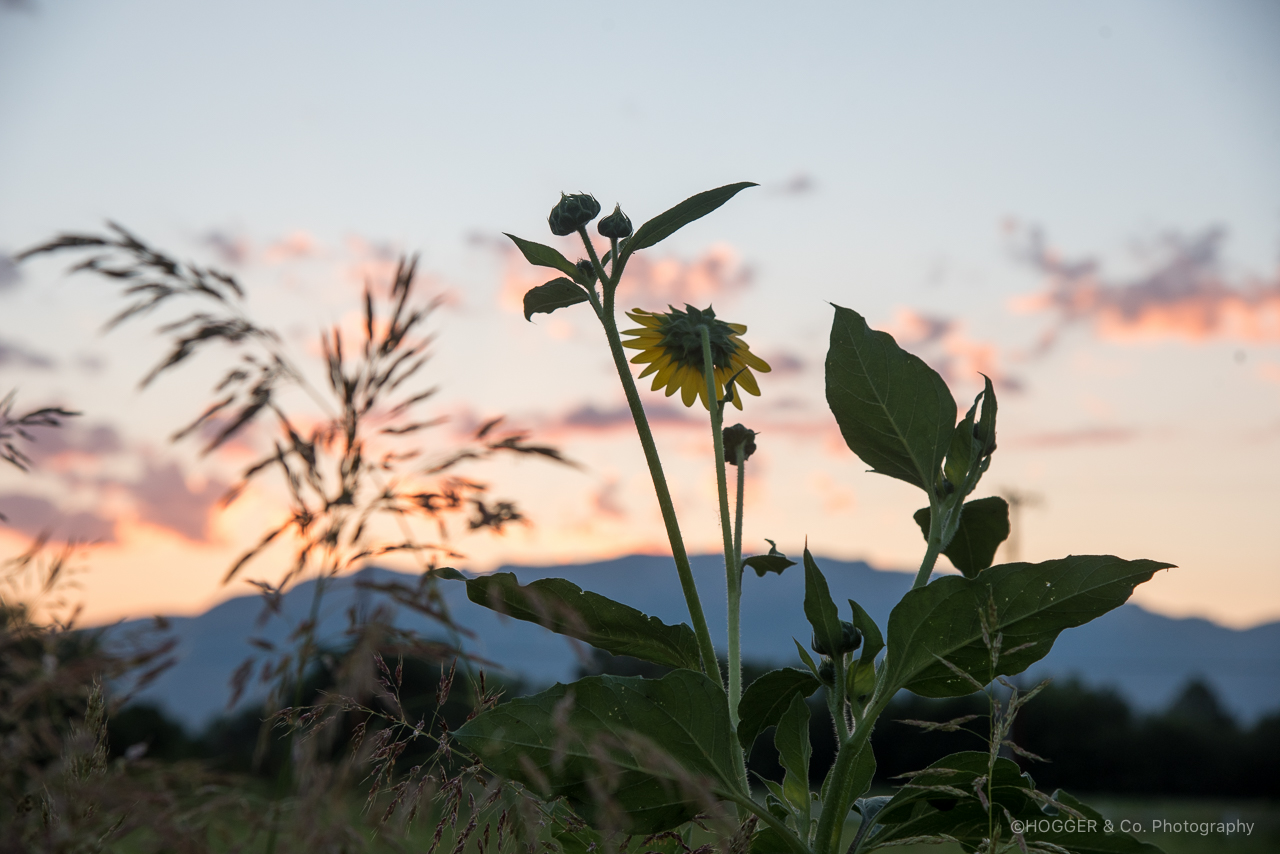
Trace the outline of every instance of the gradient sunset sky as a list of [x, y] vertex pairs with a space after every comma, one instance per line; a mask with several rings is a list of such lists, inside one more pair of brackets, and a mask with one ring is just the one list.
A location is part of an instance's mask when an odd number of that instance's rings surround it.
[[[549, 234], [545, 217], [561, 191], [594, 193], [608, 210], [618, 201], [637, 224], [697, 191], [745, 179], [761, 185], [636, 259], [619, 297], [624, 308], [713, 303], [719, 317], [749, 325], [748, 342], [775, 366], [740, 418], [762, 433], [748, 481], [747, 550], [778, 546], [913, 570], [925, 545], [910, 515], [922, 503], [913, 487], [871, 474], [845, 447], [823, 401], [823, 364], [833, 302], [856, 309], [942, 372], [965, 407], [989, 373], [1000, 397], [999, 449], [979, 494], [1014, 490], [1040, 499], [1022, 511], [1022, 559], [1105, 552], [1177, 563], [1134, 594], [1146, 608], [1244, 627], [1280, 617], [1280, 53], [1280, 5], [1268, 0], [1090, 2], [670, 3], [294, 3], [10, 0], [0, 7], [0, 394], [17, 388], [20, 408], [58, 404], [85, 414], [32, 446], [33, 474], [0, 467], [0, 557], [15, 554], [42, 527], [95, 541], [80, 578], [87, 619], [195, 611], [252, 587], [219, 582], [231, 558], [284, 511], [268, 488], [220, 512], [214, 504], [253, 452], [271, 445], [269, 424], [213, 457], [167, 438], [211, 401], [219, 354], [139, 391], [137, 382], [163, 353], [157, 316], [101, 334], [121, 301], [104, 281], [64, 274], [68, 258], [14, 264], [4, 259], [63, 230], [97, 230], [109, 218], [182, 257], [229, 268], [246, 282], [254, 315], [281, 330], [297, 360], [315, 362], [317, 331], [356, 319], [363, 282], [384, 286], [400, 252], [419, 252], [425, 288], [446, 298], [427, 379], [443, 388], [430, 409], [453, 420], [424, 440], [442, 445], [498, 413], [582, 463], [577, 470], [526, 460], [485, 469], [497, 495], [515, 498], [533, 522], [499, 536], [456, 539], [469, 567], [584, 560], [666, 548], [662, 525], [599, 326], [584, 305], [525, 322], [519, 296], [553, 275], [527, 266], [501, 232], [575, 249]], [[646, 391], [690, 549], [713, 552], [720, 542], [706, 417]]]

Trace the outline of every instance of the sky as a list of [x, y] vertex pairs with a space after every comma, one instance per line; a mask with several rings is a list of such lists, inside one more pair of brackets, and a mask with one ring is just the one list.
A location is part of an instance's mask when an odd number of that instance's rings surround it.
[[[66, 272], [71, 256], [13, 264], [11, 256], [62, 231], [100, 231], [110, 219], [179, 257], [229, 270], [245, 283], [251, 315], [278, 330], [291, 357], [319, 377], [317, 334], [332, 325], [355, 331], [365, 282], [384, 292], [399, 255], [418, 252], [421, 291], [441, 298], [425, 381], [441, 388], [422, 411], [451, 420], [421, 436], [425, 454], [444, 454], [489, 417], [560, 448], [576, 467], [520, 458], [475, 467], [474, 474], [529, 518], [498, 536], [455, 531], [449, 542], [467, 568], [589, 560], [666, 548], [661, 519], [599, 325], [584, 305], [524, 321], [521, 293], [555, 275], [526, 265], [502, 232], [582, 252], [548, 232], [545, 217], [561, 192], [589, 192], [639, 223], [698, 191], [742, 180], [760, 184], [637, 258], [619, 292], [622, 307], [714, 306], [774, 368], [740, 417], [761, 435], [747, 478], [746, 550], [801, 550], [912, 571], [925, 547], [910, 514], [923, 502], [913, 487], [872, 474], [846, 449], [824, 402], [823, 363], [834, 303], [855, 309], [938, 369], [966, 405], [991, 375], [1000, 401], [999, 448], [978, 494], [1017, 493], [1028, 498], [1017, 519], [1022, 560], [1102, 552], [1174, 563], [1134, 595], [1148, 609], [1242, 627], [1280, 618], [1280, 560], [1273, 545], [1280, 460], [1280, 6], [1268, 1], [767, 4], [292, 3], [11, 0], [0, 4], [0, 394], [16, 389], [18, 410], [56, 404], [84, 414], [26, 446], [34, 471], [0, 468], [0, 555], [18, 554], [39, 530], [87, 541], [75, 592], [91, 622], [152, 613], [193, 613], [281, 574], [278, 555], [224, 586], [229, 562], [286, 512], [280, 489], [265, 482], [224, 510], [217, 501], [239, 471], [278, 436], [266, 421], [216, 454], [169, 438], [216, 397], [212, 386], [237, 353], [217, 349], [140, 390], [139, 381], [164, 353], [163, 312], [102, 332], [123, 301], [111, 282]], [[690, 550], [716, 551], [720, 540], [707, 416], [644, 390]], [[298, 418], [319, 418], [299, 396]]]

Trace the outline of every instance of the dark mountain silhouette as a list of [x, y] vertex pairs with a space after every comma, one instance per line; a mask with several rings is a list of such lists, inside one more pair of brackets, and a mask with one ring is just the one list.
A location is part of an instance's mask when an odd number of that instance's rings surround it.
[[[1085, 685], [1114, 687], [1139, 712], [1167, 707], [1191, 679], [1201, 679], [1220, 699], [1227, 712], [1246, 724], [1280, 707], [1280, 621], [1245, 630], [1230, 629], [1202, 619], [1172, 619], [1130, 604], [1060, 636], [1051, 653], [1022, 678], [1029, 681], [1048, 676], [1077, 676]], [[259, 596], [245, 596], [227, 601], [198, 616], [171, 618], [171, 628], [178, 638], [178, 662], [138, 698], [156, 703], [190, 727], [200, 727], [226, 708], [231, 676], [245, 658], [262, 652], [248, 641], [257, 637], [280, 645], [310, 610], [314, 584], [308, 581], [283, 598], [281, 615], [256, 628], [263, 606]], [[506, 618], [468, 602], [462, 582], [442, 582], [446, 599], [457, 622], [476, 634], [465, 646], [537, 686], [571, 679], [587, 651], [540, 627]], [[635, 555], [597, 563], [549, 567], [502, 567], [524, 582], [557, 575], [671, 623], [689, 620], [670, 558]], [[811, 633], [802, 612], [803, 574], [794, 568], [780, 576], [745, 573], [743, 603], [743, 658], [786, 665], [797, 661], [792, 637], [807, 645]], [[855, 598], [883, 628], [890, 610], [911, 584], [911, 573], [876, 570], [864, 563], [818, 558], [836, 602], [846, 611], [845, 599]], [[356, 587], [355, 579], [413, 581], [412, 576], [372, 567], [336, 581], [326, 589], [320, 631], [330, 642], [340, 643], [350, 608], [366, 608], [381, 600], [379, 594]], [[720, 555], [695, 556], [693, 566], [713, 638], [722, 639], [725, 631], [725, 583]], [[396, 623], [434, 637], [445, 637], [438, 625], [400, 608]], [[127, 631], [142, 620], [112, 628], [113, 632]]]

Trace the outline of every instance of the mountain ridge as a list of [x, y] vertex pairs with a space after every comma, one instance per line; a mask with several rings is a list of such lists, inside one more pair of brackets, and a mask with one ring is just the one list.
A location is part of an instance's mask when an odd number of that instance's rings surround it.
[[[1280, 708], [1280, 621], [1238, 631], [1200, 618], [1170, 618], [1128, 603], [1089, 624], [1063, 632], [1047, 657], [1027, 671], [1023, 679], [1076, 676], [1089, 685], [1113, 687], [1138, 710], [1153, 710], [1166, 705], [1191, 678], [1208, 682], [1231, 713], [1245, 723]], [[196, 616], [166, 618], [178, 642], [174, 652], [178, 662], [136, 697], [137, 701], [155, 702], [190, 728], [200, 728], [225, 709], [231, 676], [246, 658], [262, 651], [248, 641], [252, 636], [273, 644], [285, 643], [291, 627], [309, 614], [314, 580], [293, 588], [280, 602], [282, 616], [254, 629], [263, 608], [260, 595], [231, 598]], [[524, 678], [533, 688], [571, 679], [581, 659], [572, 642], [538, 626], [509, 619], [470, 602], [460, 581], [441, 581], [442, 594], [456, 622], [475, 635], [464, 647]], [[514, 572], [521, 582], [558, 576], [670, 623], [689, 621], [670, 557], [631, 555], [606, 561], [556, 566], [504, 566], [495, 571]], [[744, 579], [742, 613], [744, 659], [783, 665], [796, 662], [793, 637], [805, 642], [810, 631], [802, 612], [803, 574], [794, 570], [761, 578], [748, 571]], [[914, 573], [875, 569], [863, 562], [818, 558], [837, 604], [852, 597], [884, 628], [890, 609], [910, 587]], [[341, 637], [348, 610], [389, 600], [356, 582], [414, 582], [418, 576], [375, 567], [330, 581], [319, 625], [321, 637], [331, 642]], [[713, 638], [724, 638], [726, 620], [723, 563], [720, 555], [700, 555], [691, 560]], [[395, 624], [440, 638], [439, 625], [396, 607]], [[143, 628], [150, 620], [132, 620], [108, 629], [114, 637]]]

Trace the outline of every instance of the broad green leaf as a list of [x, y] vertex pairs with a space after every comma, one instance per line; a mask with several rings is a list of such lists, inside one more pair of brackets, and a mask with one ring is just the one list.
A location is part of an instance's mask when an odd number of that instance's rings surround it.
[[758, 185], [752, 182], [741, 182], [703, 192], [689, 198], [641, 225], [620, 250], [620, 258], [625, 259], [633, 252], [656, 244], [684, 226], [710, 213], [725, 203], [742, 190]]
[[777, 550], [775, 541], [765, 539], [771, 546], [769, 554], [752, 556], [744, 559], [744, 565], [753, 568], [759, 577], [763, 577], [767, 572], [773, 572], [780, 575], [787, 568], [796, 563]]
[[508, 233], [503, 233], [515, 243], [527, 261], [532, 264], [558, 270], [571, 278], [575, 278], [579, 273], [577, 267], [554, 248], [520, 238]]
[[558, 309], [588, 301], [588, 294], [581, 286], [567, 278], [558, 278], [531, 289], [524, 296], [524, 315], [530, 322], [533, 314], [540, 313], [551, 313]]
[[520, 620], [537, 623], [557, 633], [572, 637], [615, 655], [627, 655], [669, 667], [699, 669], [701, 661], [694, 632], [687, 624], [668, 625], [635, 609], [596, 593], [583, 590], [565, 579], [553, 578], [536, 580], [525, 586], [520, 585], [513, 573], [494, 573], [467, 580], [467, 595], [471, 601]]
[[930, 493], [950, 444], [956, 421], [956, 404], [942, 378], [917, 357], [901, 349], [888, 333], [870, 330], [861, 314], [836, 305], [826, 364], [826, 398], [848, 447], [876, 472], [906, 481]]
[[749, 854], [779, 854], [779, 852], [787, 851], [790, 847], [786, 839], [777, 831], [766, 825], [762, 825], [760, 829], [753, 835], [749, 849]]
[[[545, 798], [566, 797], [574, 809], [595, 825], [614, 807], [626, 817], [630, 833], [652, 833], [675, 827], [710, 807], [714, 797], [736, 791], [737, 744], [730, 724], [725, 693], [706, 676], [683, 668], [657, 680], [634, 677], [597, 676], [554, 687], [532, 696], [515, 699], [482, 713], [454, 732], [454, 738], [481, 759], [495, 773], [524, 784]], [[611, 806], [595, 796], [600, 789], [607, 792]]]
[[842, 639], [842, 633], [837, 608], [831, 597], [828, 585], [807, 547], [803, 556], [805, 571], [805, 595], [803, 605], [805, 614], [813, 628], [814, 636], [825, 649], [834, 651], [839, 649]]
[[785, 771], [782, 789], [786, 799], [796, 811], [799, 830], [802, 836], [807, 836], [811, 803], [811, 794], [809, 786], [809, 767], [812, 750], [809, 733], [811, 712], [803, 697], [795, 694], [777, 724], [774, 739], [780, 762]]
[[794, 668], [783, 668], [765, 673], [754, 681], [744, 692], [739, 705], [739, 717], [738, 736], [743, 749], [749, 751], [760, 733], [767, 728], [776, 724], [795, 696], [807, 697], [813, 694], [820, 686], [818, 679], [810, 673]]
[[[990, 567], [1000, 544], [1009, 536], [1010, 528], [1008, 505], [1004, 498], [994, 496], [967, 502], [962, 507], [959, 525], [953, 537], [943, 552], [966, 577], [975, 577], [980, 571]], [[914, 517], [927, 542], [932, 512], [926, 507], [915, 512]]]
[[[1083, 624], [1123, 604], [1137, 585], [1150, 579], [1155, 572], [1173, 565], [1147, 560], [1128, 561], [1113, 556], [1074, 556], [1038, 564], [1019, 563], [997, 566], [983, 571], [974, 579], [948, 575], [907, 593], [891, 613], [888, 626], [887, 684], [890, 691], [906, 688], [925, 697], [965, 696], [974, 690], [973, 686], [938, 660], [943, 658], [984, 685], [999, 675], [1014, 675], [1045, 656], [1062, 630]], [[1002, 654], [994, 671], [983, 635], [981, 615], [994, 608], [990, 635], [1000, 635]]]

